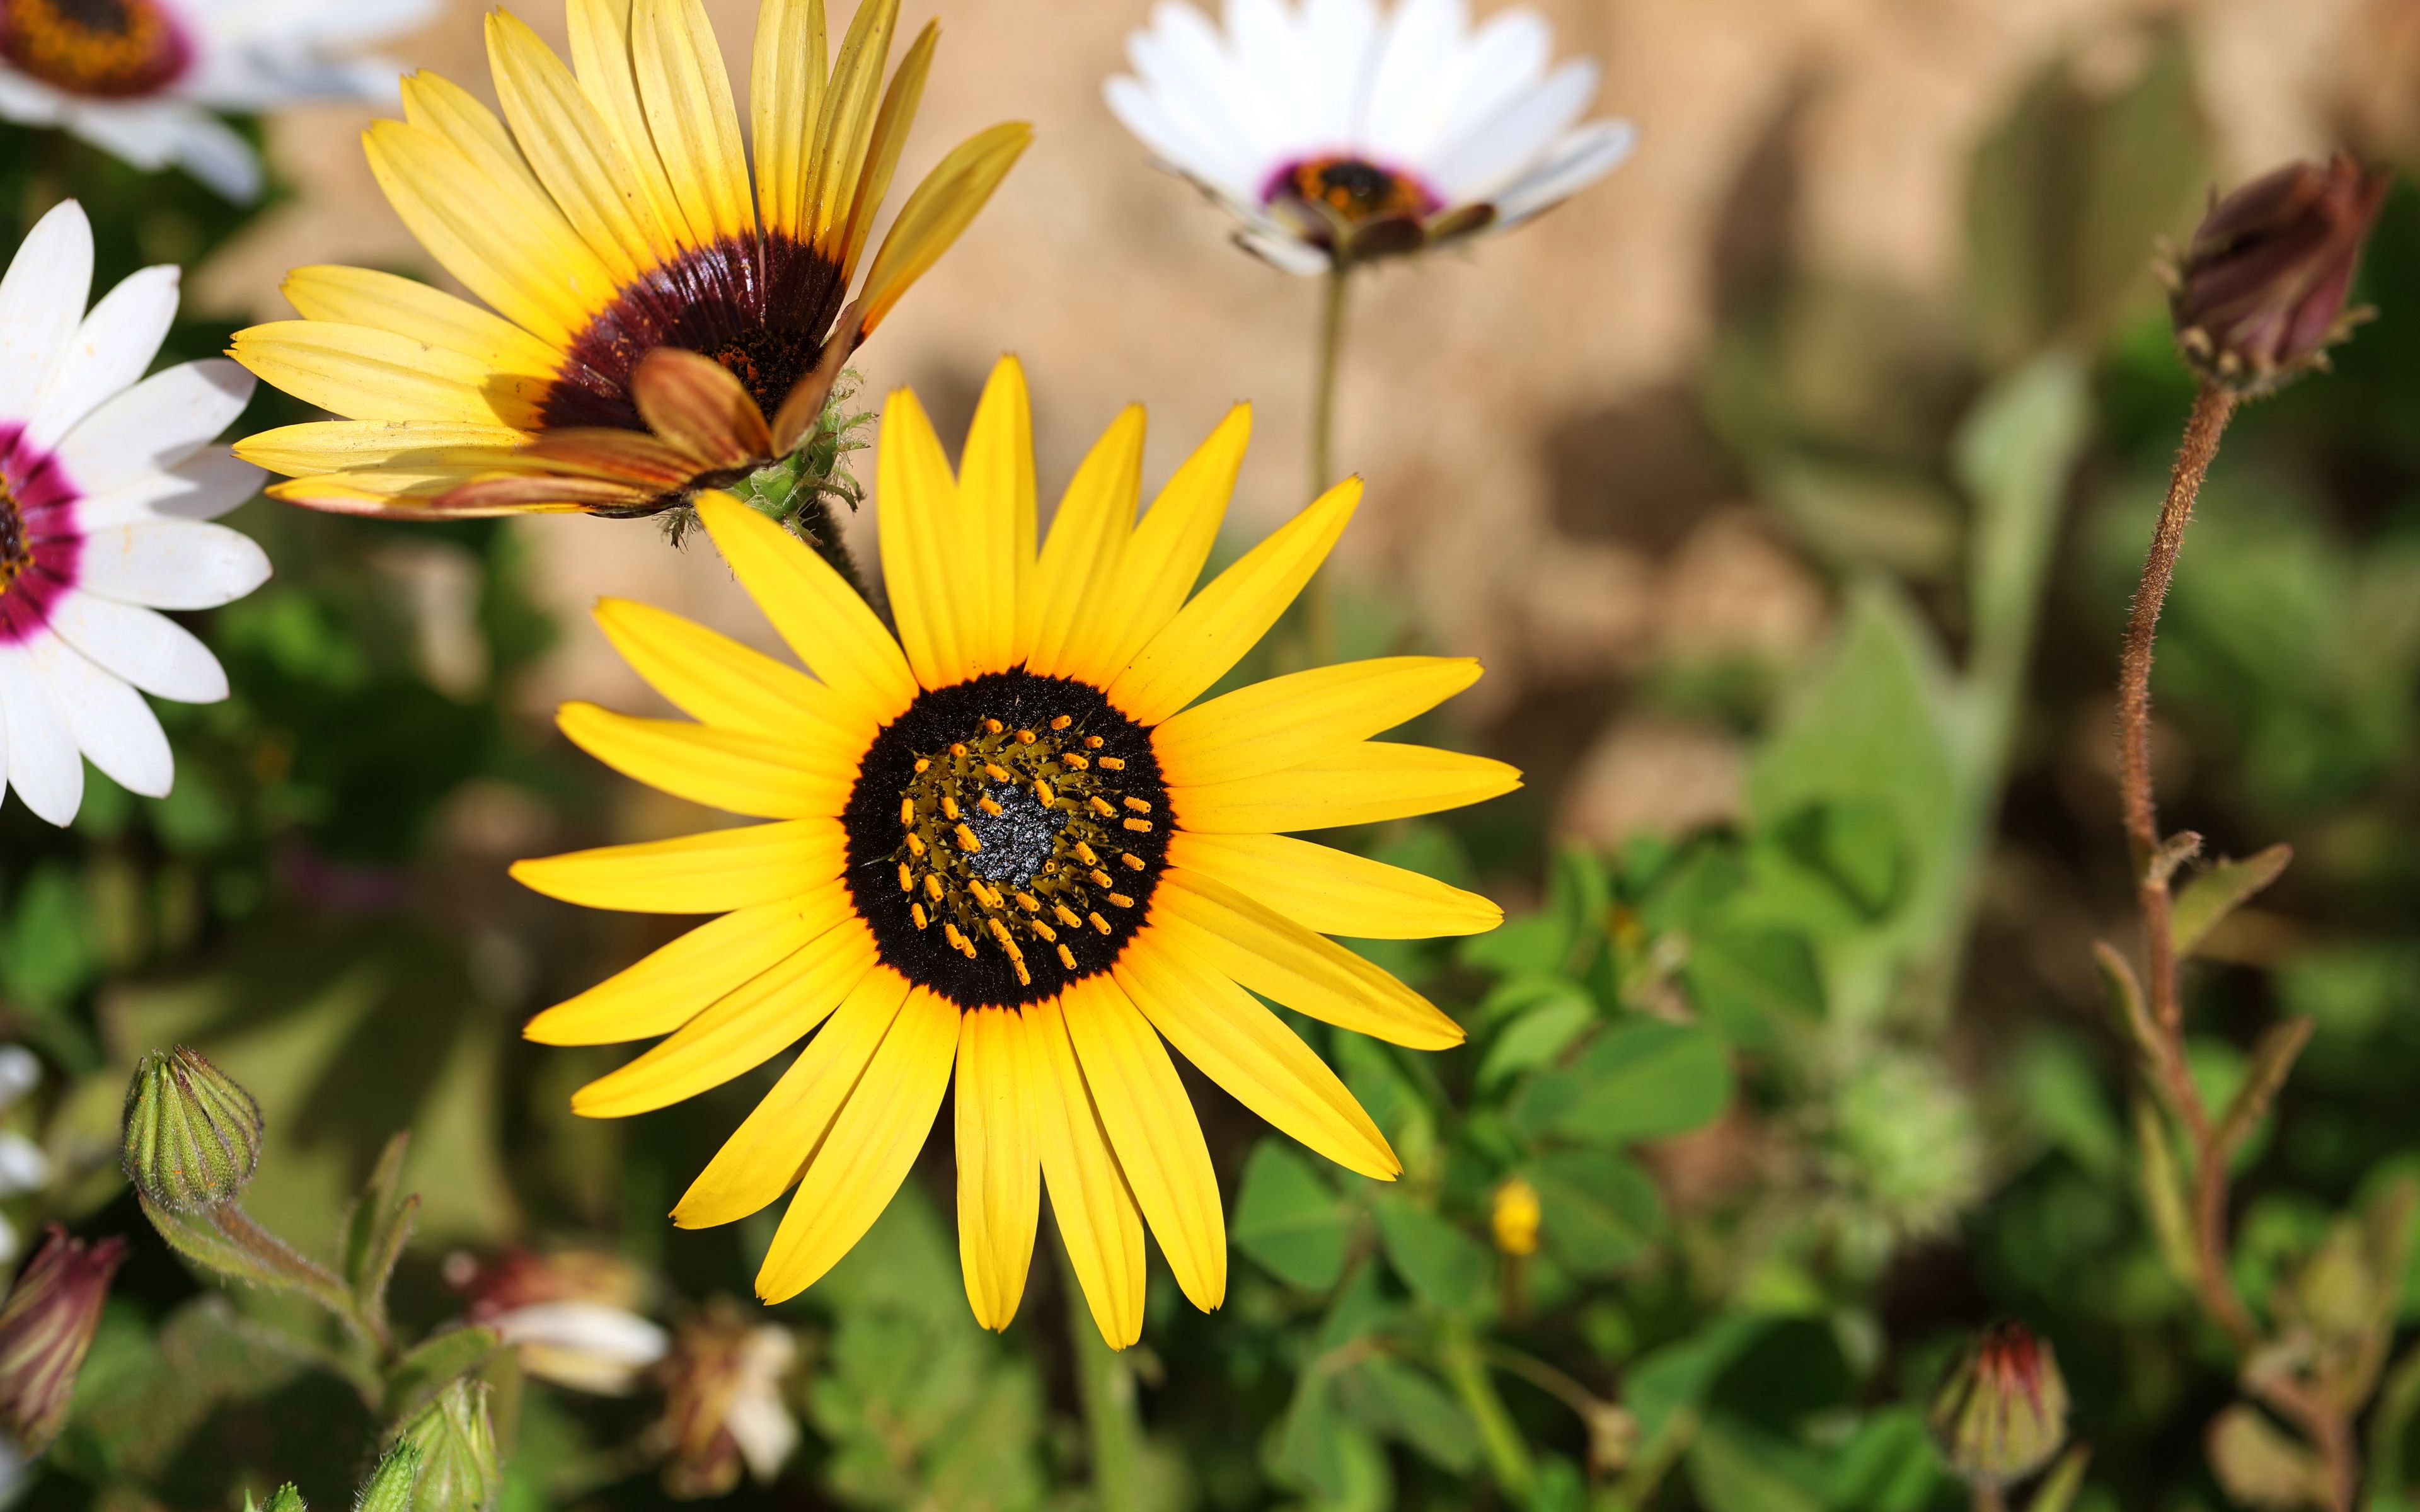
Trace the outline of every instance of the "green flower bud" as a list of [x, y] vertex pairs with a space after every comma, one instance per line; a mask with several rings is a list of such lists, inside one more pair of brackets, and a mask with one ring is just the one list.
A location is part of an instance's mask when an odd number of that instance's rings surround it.
[[147, 1053], [137, 1066], [129, 1090], [124, 1116], [122, 1163], [126, 1176], [147, 1201], [176, 1213], [218, 1208], [233, 1201], [256, 1173], [263, 1133], [262, 1116], [252, 1096], [194, 1050], [179, 1045], [171, 1051]]
[[26, 1263], [0, 1307], [0, 1443], [11, 1440], [28, 1457], [45, 1450], [65, 1424], [75, 1381], [94, 1336], [112, 1277], [126, 1256], [126, 1241], [114, 1237], [87, 1245], [54, 1222], [42, 1245]]
[[2006, 1323], [1987, 1331], [1975, 1341], [1936, 1395], [1928, 1418], [1932, 1434], [1953, 1472], [1973, 1486], [2002, 1487], [2024, 1478], [2049, 1462], [2066, 1442], [2069, 1396], [2051, 1348], [2018, 1323]]
[[[267, 1504], [266, 1512], [307, 1512], [307, 1506], [294, 1483], [288, 1482], [279, 1487]], [[245, 1495], [245, 1512], [261, 1512], [247, 1489]]]
[[489, 1386], [467, 1378], [455, 1381], [405, 1425], [398, 1437], [397, 1453], [407, 1449], [417, 1455], [420, 1477], [411, 1504], [416, 1512], [493, 1512], [501, 1494], [501, 1471], [489, 1408]]
[[397, 1443], [381, 1460], [373, 1475], [358, 1495], [353, 1512], [412, 1512], [421, 1459], [418, 1446], [408, 1442]]

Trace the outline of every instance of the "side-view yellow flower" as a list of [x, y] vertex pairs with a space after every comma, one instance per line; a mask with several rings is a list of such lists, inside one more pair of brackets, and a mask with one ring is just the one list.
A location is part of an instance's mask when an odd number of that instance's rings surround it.
[[537, 510], [652, 515], [790, 455], [809, 435], [844, 361], [978, 213], [1032, 136], [1023, 123], [1001, 123], [961, 143], [921, 182], [892, 224], [854, 302], [848, 293], [921, 100], [939, 34], [927, 24], [884, 89], [898, 0], [864, 0], [827, 76], [822, 0], [761, 0], [751, 84], [754, 190], [730, 85], [701, 0], [568, 0], [570, 68], [510, 13], [490, 12], [486, 35], [502, 119], [456, 85], [426, 72], [403, 80], [406, 121], [377, 121], [364, 138], [372, 169], [394, 208], [430, 254], [490, 310], [390, 273], [326, 265], [294, 270], [284, 289], [302, 317], [239, 332], [230, 354], [267, 381], [343, 419], [271, 430], [238, 444], [240, 456], [288, 477], [267, 491], [312, 508], [404, 517], [458, 517]]
[[1339, 485], [1195, 594], [1249, 439], [1249, 411], [1239, 405], [1137, 519], [1144, 424], [1140, 408], [1119, 416], [1077, 471], [1039, 551], [1028, 394], [1013, 359], [995, 369], [955, 475], [911, 393], [890, 396], [876, 466], [881, 557], [898, 639], [829, 564], [761, 515], [715, 493], [697, 501], [714, 543], [812, 676], [661, 610], [607, 599], [597, 620], [631, 666], [696, 722], [632, 717], [577, 702], [560, 711], [566, 734], [609, 765], [668, 793], [769, 823], [520, 863], [513, 874], [541, 893], [591, 907], [722, 916], [529, 1024], [531, 1039], [566, 1045], [670, 1037], [575, 1096], [577, 1112], [613, 1118], [660, 1108], [748, 1072], [812, 1032], [805, 1048], [675, 1208], [683, 1227], [731, 1223], [798, 1187], [756, 1281], [767, 1301], [791, 1297], [827, 1273], [888, 1204], [923, 1144], [954, 1075], [960, 1249], [968, 1296], [979, 1322], [1005, 1328], [1022, 1296], [1045, 1187], [1094, 1318], [1111, 1346], [1132, 1344], [1141, 1330], [1146, 1224], [1193, 1304], [1218, 1307], [1227, 1282], [1223, 1216], [1209, 1156], [1168, 1045], [1278, 1128], [1351, 1170], [1384, 1180], [1401, 1169], [1382, 1134], [1326, 1065], [1260, 998], [1408, 1047], [1441, 1049], [1464, 1039], [1456, 1023], [1392, 977], [1324, 935], [1402, 939], [1482, 932], [1502, 917], [1487, 899], [1285, 833], [1425, 814], [1511, 792], [1520, 774], [1494, 760], [1372, 738], [1458, 693], [1480, 675], [1471, 659], [1397, 656], [1283, 675], [1196, 703], [1275, 623], [1336, 542], [1359, 499], [1358, 480]]

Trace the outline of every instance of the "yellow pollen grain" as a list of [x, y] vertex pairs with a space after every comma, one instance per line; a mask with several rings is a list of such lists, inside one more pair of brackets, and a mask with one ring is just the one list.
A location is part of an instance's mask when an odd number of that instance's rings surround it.
[[1116, 810], [1097, 795], [1087, 798], [1087, 806], [1095, 813], [1104, 817], [1113, 816]]
[[1037, 778], [1034, 782], [1033, 789], [1036, 798], [1045, 808], [1055, 807], [1056, 795], [1046, 779]]
[[[955, 841], [962, 851], [970, 854], [978, 853], [982, 848], [981, 841], [966, 825], [962, 823], [956, 825], [954, 831]], [[1129, 821], [1130, 825], [1136, 822]]]
[[1002, 722], [996, 718], [986, 717], [984, 722], [985, 731], [992, 734], [999, 734], [1004, 732], [1005, 727]]
[[969, 948], [966, 938], [954, 922], [945, 921], [943, 926], [945, 936], [953, 947], [963, 951]]
[[911, 832], [907, 837], [906, 843], [912, 856], [923, 857], [927, 847], [919, 836]]
[[1096, 869], [1087, 873], [1096, 887], [1108, 887], [1113, 886], [1113, 879], [1104, 871]]
[[1073, 723], [1070, 716], [1062, 715], [1054, 717], [1049, 724], [1049, 728], [1054, 731], [1063, 731]]
[[1148, 800], [1133, 796], [1127, 796], [1123, 799], [1125, 807], [1137, 812], [1147, 814], [1152, 810], [1152, 805]]
[[1144, 869], [1146, 864], [1142, 858], [1131, 853], [1121, 853], [1120, 860], [1131, 870], [1140, 872]]
[[1153, 827], [1151, 821], [1138, 818], [1129, 818], [1123, 821], [1124, 828], [1138, 833], [1150, 833]]
[[1085, 770], [1089, 765], [1088, 759], [1073, 751], [1062, 752], [1061, 759], [1063, 764], [1075, 770]]
[[1063, 943], [1056, 946], [1056, 952], [1066, 970], [1073, 971], [1077, 969], [1077, 963], [1068, 947]]
[[1033, 895], [1021, 891], [1014, 893], [1015, 901], [1026, 911], [1038, 913], [1041, 906], [1039, 901]]
[[1135, 901], [1129, 896], [1120, 893], [1112, 892], [1108, 895], [1113, 905], [1122, 908], [1132, 908]]
[[1003, 807], [987, 795], [978, 800], [978, 808], [986, 814], [997, 817], [1004, 812]]
[[945, 794], [941, 800], [944, 816], [951, 821], [962, 819], [962, 812], [954, 796]]
[[945, 894], [943, 886], [938, 874], [927, 874], [924, 880], [926, 892], [931, 901], [937, 903], [942, 902]]
[[997, 918], [986, 921], [991, 933], [1004, 947], [1014, 952], [1016, 948], [1004, 925]]
[[1088, 920], [1097, 932], [1105, 935], [1112, 933], [1111, 925], [1095, 910], [1087, 916]]
[[1012, 958], [1012, 964], [1021, 986], [1032, 986], [1032, 979], [1030, 972], [1021, 958]]
[[1057, 938], [1056, 933], [1050, 926], [1037, 919], [1028, 921], [1034, 933], [1047, 942], [1055, 942]]
[[914, 764], [914, 772], [920, 776], [929, 770], [931, 763], [929, 758], [918, 757]]
[[1126, 764], [1122, 759], [1109, 756], [1103, 756], [1098, 758], [1098, 764], [1106, 769], [1113, 771], [1123, 771]]
[[915, 821], [914, 802], [912, 796], [903, 796], [901, 806], [901, 814], [900, 821], [903, 826], [912, 825]]
[[966, 886], [978, 901], [987, 907], [998, 907], [998, 898], [980, 878], [968, 879]]
[[1019, 743], [1025, 745], [1032, 745], [1036, 742], [1037, 736], [1034, 732], [1028, 730], [1019, 730], [1016, 733], [1016, 738]]
[[1104, 737], [1096, 735], [1089, 735], [1084, 738], [1084, 744], [1087, 748], [1096, 749], [1104, 744]]
[[985, 763], [984, 769], [987, 777], [996, 782], [1005, 783], [1012, 779], [1012, 774], [1005, 768], [991, 763]]
[[1063, 924], [1071, 928], [1079, 927], [1082, 921], [1078, 917], [1063, 904], [1054, 903], [1052, 907], [1053, 914]]
[[1098, 855], [1085, 842], [1079, 840], [1074, 847], [1076, 855], [1087, 866], [1096, 866], [1099, 862]]
[[913, 892], [914, 881], [910, 869], [904, 863], [899, 863], [897, 871], [898, 880], [903, 893]]
[[953, 743], [949, 748], [950, 754], [955, 757], [965, 757], [968, 753], [968, 748], [962, 743]]
[[911, 903], [911, 917], [917, 929], [921, 931], [927, 929], [929, 925], [929, 918], [921, 903]]

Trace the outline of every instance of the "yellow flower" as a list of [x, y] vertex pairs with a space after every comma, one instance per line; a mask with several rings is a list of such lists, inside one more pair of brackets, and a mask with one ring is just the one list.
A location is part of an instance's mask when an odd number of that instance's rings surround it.
[[970, 223], [1031, 139], [1023, 123], [998, 124], [957, 146], [913, 192], [878, 249], [856, 301], [843, 307], [921, 99], [938, 34], [927, 24], [883, 90], [898, 0], [865, 0], [826, 80], [822, 0], [761, 0], [751, 84], [754, 193], [728, 80], [701, 0], [568, 0], [572, 70], [511, 14], [489, 13], [486, 37], [503, 119], [454, 84], [427, 73], [403, 80], [406, 120], [375, 122], [364, 141], [385, 195], [429, 253], [495, 313], [393, 274], [336, 266], [295, 269], [284, 289], [302, 317], [239, 332], [231, 354], [264, 379], [344, 419], [272, 429], [238, 444], [240, 455], [289, 478], [268, 492], [314, 508], [394, 517], [453, 517], [537, 510], [650, 515], [789, 455], [809, 434], [845, 359]]
[[1536, 1253], [1543, 1214], [1540, 1196], [1535, 1188], [1526, 1180], [1515, 1175], [1499, 1185], [1494, 1196], [1491, 1211], [1491, 1229], [1497, 1249], [1505, 1255], [1525, 1257]]
[[513, 874], [541, 893], [591, 907], [724, 916], [530, 1023], [531, 1039], [566, 1045], [670, 1037], [574, 1097], [577, 1112], [613, 1118], [657, 1109], [732, 1079], [821, 1028], [674, 1209], [683, 1227], [731, 1223], [798, 1187], [756, 1281], [768, 1302], [806, 1288], [855, 1243], [892, 1197], [924, 1141], [955, 1070], [960, 1251], [977, 1320], [1005, 1328], [1023, 1291], [1044, 1183], [1097, 1324], [1113, 1347], [1140, 1336], [1146, 1222], [1188, 1299], [1207, 1310], [1224, 1299], [1227, 1245], [1210, 1156], [1163, 1040], [1269, 1122], [1351, 1170], [1387, 1180], [1401, 1169], [1384, 1137], [1333, 1073], [1254, 994], [1347, 1029], [1429, 1050], [1464, 1039], [1451, 1018], [1324, 933], [1393, 939], [1479, 932], [1500, 921], [1496, 904], [1435, 880], [1282, 834], [1433, 812], [1512, 791], [1519, 774], [1497, 761], [1371, 738], [1457, 694], [1480, 674], [1469, 658], [1389, 657], [1292, 673], [1194, 704], [1269, 628], [1324, 560], [1357, 503], [1358, 480], [1339, 485], [1192, 596], [1242, 460], [1249, 412], [1234, 409], [1136, 522], [1144, 425], [1139, 408], [1119, 416], [1078, 470], [1039, 553], [1028, 398], [1020, 367], [1003, 360], [985, 390], [956, 476], [911, 393], [890, 396], [876, 477], [882, 563], [900, 634], [896, 640], [831, 566], [765, 517], [721, 494], [699, 497], [704, 526], [812, 677], [659, 609], [607, 599], [597, 618], [619, 652], [695, 724], [566, 705], [561, 728], [597, 759], [664, 792], [771, 823], [520, 863]]

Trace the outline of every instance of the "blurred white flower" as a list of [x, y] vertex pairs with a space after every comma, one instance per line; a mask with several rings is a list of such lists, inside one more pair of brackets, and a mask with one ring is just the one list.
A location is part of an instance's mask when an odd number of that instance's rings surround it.
[[743, 1470], [760, 1484], [770, 1482], [799, 1443], [801, 1431], [784, 1397], [783, 1381], [799, 1363], [796, 1336], [780, 1325], [752, 1322], [721, 1298], [683, 1320], [661, 1373], [666, 1386], [666, 1426], [672, 1447], [662, 1474], [667, 1490], [681, 1499], [721, 1496], [737, 1487]]
[[533, 1377], [598, 1395], [625, 1395], [634, 1388], [643, 1375], [665, 1357], [671, 1341], [665, 1330], [634, 1311], [646, 1288], [636, 1268], [603, 1251], [567, 1250], [546, 1255], [508, 1250], [483, 1262], [461, 1251], [448, 1257], [442, 1269], [446, 1282], [468, 1299], [471, 1320], [486, 1324], [520, 1351], [523, 1369]]
[[[44, 1189], [51, 1181], [52, 1168], [46, 1153], [28, 1137], [12, 1130], [0, 1130], [0, 1200]], [[0, 1116], [4, 1116], [38, 1086], [41, 1077], [41, 1065], [33, 1053], [20, 1044], [0, 1045]], [[0, 1217], [0, 1266], [15, 1258], [22, 1249], [21, 1236], [4, 1215]], [[4, 1467], [0, 1467], [0, 1483], [8, 1480]]]
[[262, 171], [251, 146], [214, 113], [258, 113], [299, 100], [353, 98], [386, 106], [397, 99], [397, 66], [352, 54], [361, 44], [421, 26], [435, 15], [439, 0], [0, 0], [0, 116], [33, 125], [58, 127], [144, 169], [178, 163], [229, 200], [250, 201], [261, 192]]
[[1627, 120], [1579, 121], [1597, 93], [1598, 70], [1592, 60], [1571, 61], [1550, 70], [1551, 30], [1533, 10], [1506, 9], [1473, 30], [1465, 0], [1404, 0], [1384, 17], [1372, 0], [1226, 0], [1221, 30], [1188, 4], [1164, 0], [1127, 44], [1134, 73], [1108, 80], [1107, 100], [1118, 118], [1165, 163], [1244, 221], [1237, 242], [1280, 267], [1302, 274], [1510, 228], [1559, 203], [1623, 161], [1637, 138]]
[[[251, 375], [222, 358], [188, 363], [145, 377], [178, 309], [179, 270], [166, 265], [130, 274], [86, 313], [94, 244], [85, 212], [71, 199], [55, 207], [29, 232], [0, 281], [0, 779], [39, 819], [65, 826], [81, 807], [85, 759], [128, 791], [157, 798], [169, 793], [174, 774], [169, 742], [141, 693], [183, 702], [213, 702], [228, 696], [225, 671], [198, 639], [155, 610], [209, 609], [242, 597], [270, 576], [268, 558], [247, 536], [209, 521], [253, 496], [263, 473], [208, 442], [240, 411], [255, 387]], [[0, 0], [0, 14], [13, 26], [20, 0]]]

